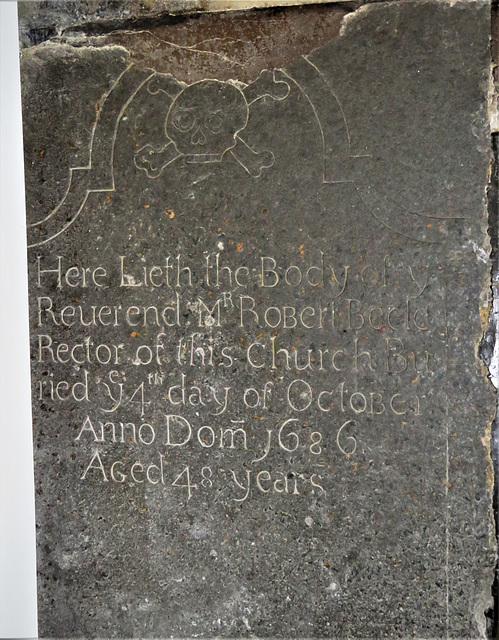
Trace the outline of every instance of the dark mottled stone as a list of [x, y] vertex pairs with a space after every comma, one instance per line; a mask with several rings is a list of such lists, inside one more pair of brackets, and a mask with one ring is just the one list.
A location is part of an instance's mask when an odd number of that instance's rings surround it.
[[40, 636], [61, 638], [264, 637], [284, 638], [485, 637], [496, 556], [492, 515], [493, 473], [489, 453], [494, 394], [477, 352], [491, 305], [486, 190], [491, 153], [486, 115], [489, 62], [490, 7], [487, 2], [428, 2], [375, 3], [352, 13], [338, 6], [199, 16], [186, 22], [100, 35], [66, 37], [24, 49], [22, 57], [31, 314], [33, 401], [38, 539]]

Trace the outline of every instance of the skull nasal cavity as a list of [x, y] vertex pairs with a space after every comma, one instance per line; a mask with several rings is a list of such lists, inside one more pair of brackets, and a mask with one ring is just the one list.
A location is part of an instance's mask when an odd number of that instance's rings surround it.
[[191, 143], [194, 145], [204, 145], [206, 141], [206, 137], [201, 128], [202, 127], [198, 127], [196, 131], [193, 134], [191, 138]]

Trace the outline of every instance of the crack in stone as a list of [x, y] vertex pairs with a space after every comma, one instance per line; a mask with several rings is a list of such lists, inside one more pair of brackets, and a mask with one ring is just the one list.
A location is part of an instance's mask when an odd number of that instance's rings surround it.
[[[199, 45], [209, 42], [218, 41], [224, 41], [234, 43], [244, 41], [228, 38], [211, 38], [197, 43], [193, 45], [181, 45], [161, 38], [149, 30], [142, 30], [138, 31], [132, 30], [117, 30], [124, 35], [138, 35], [147, 34], [164, 44], [173, 48], [186, 51], [190, 53], [198, 53], [219, 57], [222, 61], [242, 67], [246, 65], [234, 59], [230, 58], [219, 52], [199, 48]], [[117, 32], [110, 32], [109, 35], [113, 35]]]

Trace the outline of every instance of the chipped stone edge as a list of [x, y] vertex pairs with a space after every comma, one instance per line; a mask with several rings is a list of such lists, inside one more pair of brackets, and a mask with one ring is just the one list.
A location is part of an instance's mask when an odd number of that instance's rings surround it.
[[[490, 133], [491, 159], [489, 169], [487, 192], [487, 200], [489, 219], [488, 233], [491, 245], [490, 263], [491, 267], [490, 289], [492, 297], [492, 306], [489, 317], [489, 328], [493, 342], [493, 351], [488, 368], [490, 380], [499, 395], [499, 196], [499, 4], [498, 0], [491, 0], [490, 46], [490, 62], [487, 93], [487, 114]], [[489, 465], [487, 471], [487, 485], [491, 495], [489, 503], [490, 515], [495, 534], [492, 543], [495, 547], [495, 563], [492, 590], [492, 621], [491, 636], [499, 639], [499, 396], [496, 395], [496, 414], [481, 440], [489, 455]]]
[[[141, 4], [142, 9], [133, 14], [124, 10], [115, 18], [95, 15], [90, 12], [72, 23], [67, 11], [61, 10], [60, 17], [56, 22], [54, 17], [57, 13], [52, 13], [52, 20], [50, 14], [36, 24], [32, 23], [29, 17], [21, 16], [18, 23], [20, 48], [21, 50], [64, 36], [73, 37], [81, 31], [110, 27], [114, 30], [126, 29], [128, 25], [138, 24], [142, 22], [154, 23], [162, 20], [167, 16], [173, 17], [214, 13], [218, 14], [232, 12], [267, 10], [315, 5], [326, 5], [347, 7], [351, 5], [351, 11], [355, 10], [360, 3], [371, 2], [389, 2], [395, 0], [153, 0], [148, 2], [144, 0]], [[46, 31], [39, 42], [30, 42], [29, 31]], [[28, 4], [31, 0], [18, 0], [23, 4]], [[148, 5], [153, 8], [146, 12]]]
[[[266, 9], [275, 9], [314, 5], [337, 5], [347, 8], [350, 4], [352, 14], [374, 5], [401, 2], [419, 2], [432, 0], [163, 0], [164, 4], [159, 11], [144, 12], [135, 16], [122, 17], [121, 21], [126, 22], [127, 20], [138, 21], [144, 20], [153, 21], [158, 20], [165, 15], [175, 16], [192, 14], [233, 12]], [[90, 16], [80, 23], [64, 25], [62, 20], [59, 25], [39, 25], [40, 29], [55, 29], [44, 40], [60, 37], [66, 33], [72, 34], [73, 30], [80, 30], [86, 26], [104, 24], [110, 20]], [[433, 0], [433, 1], [453, 6], [459, 4], [467, 5], [471, 4], [486, 5], [494, 0]], [[21, 31], [25, 20], [22, 16], [19, 22], [20, 49], [28, 48], [41, 43], [24, 44], [23, 38], [26, 34]], [[125, 28], [119, 26], [119, 18], [115, 29]], [[20, 0], [25, 4], [31, 0]], [[347, 21], [344, 28], [347, 28]]]
[[[487, 625], [487, 612], [495, 609], [494, 594], [497, 577], [498, 550], [495, 506], [494, 499], [497, 479], [494, 458], [494, 438], [497, 438], [498, 396], [499, 379], [497, 375], [499, 368], [499, 289], [492, 256], [494, 252], [494, 239], [489, 225], [480, 248], [487, 253], [490, 270], [484, 271], [480, 285], [479, 306], [481, 329], [475, 339], [476, 355], [485, 384], [489, 384], [494, 390], [495, 405], [491, 412], [485, 425], [477, 425], [481, 432], [480, 440], [482, 445], [485, 465], [485, 487], [487, 495], [487, 514], [488, 548], [495, 558], [494, 567], [484, 567], [482, 575], [478, 582], [473, 612], [479, 636], [485, 640], [490, 637]], [[485, 214], [490, 215], [488, 193], [490, 186], [491, 167], [495, 161], [492, 156], [484, 199]], [[494, 340], [493, 355], [489, 358], [485, 357], [482, 348], [488, 338]]]

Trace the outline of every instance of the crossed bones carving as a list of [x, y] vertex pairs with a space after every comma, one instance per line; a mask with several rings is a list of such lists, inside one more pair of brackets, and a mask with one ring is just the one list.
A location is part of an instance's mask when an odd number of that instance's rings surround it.
[[188, 85], [166, 75], [156, 75], [148, 83], [148, 92], [154, 95], [163, 92], [172, 100], [165, 121], [164, 129], [168, 142], [161, 146], [147, 144], [137, 151], [134, 158], [135, 165], [146, 172], [149, 178], [158, 178], [167, 166], [181, 158], [190, 163], [205, 163], [220, 162], [228, 151], [251, 176], [259, 177], [263, 169], [273, 166], [274, 154], [267, 150], [256, 151], [241, 138], [240, 133], [247, 125], [250, 106], [267, 95], [274, 100], [283, 100], [288, 96], [290, 88], [286, 81], [276, 79], [275, 72], [264, 70], [255, 81], [241, 89], [233, 83], [216, 80], [204, 80]]

